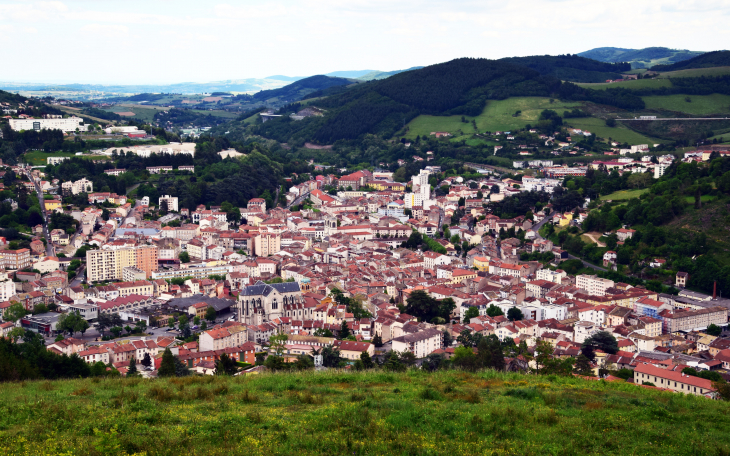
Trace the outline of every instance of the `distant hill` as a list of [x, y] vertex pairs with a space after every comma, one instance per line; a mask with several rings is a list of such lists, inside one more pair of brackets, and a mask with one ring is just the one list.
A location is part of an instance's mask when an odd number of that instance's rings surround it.
[[295, 76], [293, 77], [281, 75], [272, 75], [274, 76], [269, 76], [264, 79], [268, 79], [282, 81], [294, 82], [305, 78], [307, 76]]
[[[565, 83], [550, 73], [566, 67], [559, 66], [555, 58], [538, 56], [521, 61], [540, 68], [544, 73], [508, 60], [496, 60], [465, 58], [397, 74], [388, 78], [358, 85], [318, 100], [317, 106], [328, 111], [325, 116], [294, 123], [284, 120], [272, 120], [258, 126], [256, 133], [281, 142], [300, 139], [329, 143], [341, 139], [353, 139], [368, 132], [390, 137], [412, 119], [421, 114], [442, 115], [480, 115], [487, 101], [519, 96], [555, 97], [560, 99], [590, 101], [626, 109], [642, 109], [645, 105], [640, 98], [623, 89], [598, 91], [581, 88], [571, 83]], [[596, 62], [576, 57], [565, 59], [577, 68], [583, 63], [589, 68], [596, 68]]]
[[367, 74], [368, 74], [373, 72], [377, 70], [356, 70], [352, 71], [337, 71], [325, 74], [327, 76], [333, 77], [348, 78], [359, 78]]
[[386, 72], [382, 71], [374, 71], [357, 78], [359, 80], [364, 81], [377, 80], [384, 79], [389, 77], [406, 71], [410, 71], [419, 69], [424, 68], [421, 66], [412, 67], [404, 70], [398, 70]]
[[588, 83], [604, 82], [608, 79], [619, 79], [621, 72], [629, 71], [632, 67], [626, 63], [607, 63], [575, 55], [563, 55], [559, 56], [535, 56], [506, 58], [501, 60], [529, 67], [543, 75], [549, 75], [565, 81]]
[[614, 63], [625, 62], [630, 63], [632, 68], [649, 68], [655, 65], [662, 64], [671, 64], [694, 58], [705, 53], [701, 51], [680, 50], [663, 47], [652, 47], [641, 49], [630, 49], [610, 47], [602, 47], [583, 52], [578, 54], [579, 56], [607, 63]]
[[321, 75], [317, 75], [302, 79], [280, 88], [271, 90], [263, 90], [253, 95], [253, 100], [257, 102], [264, 102], [274, 99], [279, 102], [288, 102], [300, 100], [313, 92], [326, 89], [331, 87], [347, 85], [354, 83], [349, 79]]
[[652, 70], [661, 71], [674, 71], [688, 69], [708, 68], [713, 67], [730, 66], [730, 51], [726, 50], [710, 52], [700, 55], [691, 59], [667, 65], [657, 65], [651, 68]]

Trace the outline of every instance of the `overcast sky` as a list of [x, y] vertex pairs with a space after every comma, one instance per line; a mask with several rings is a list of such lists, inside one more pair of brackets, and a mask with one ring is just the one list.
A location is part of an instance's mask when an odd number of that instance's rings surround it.
[[277, 75], [304, 76], [342, 70], [393, 70], [442, 62], [461, 57], [499, 58], [509, 56], [576, 53], [602, 46], [637, 48], [656, 46], [708, 51], [727, 47], [730, 42], [730, 0], [446, 0], [262, 0], [64, 0], [60, 1], [0, 0], [0, 81], [25, 81], [144, 84], [148, 83], [205, 82]]

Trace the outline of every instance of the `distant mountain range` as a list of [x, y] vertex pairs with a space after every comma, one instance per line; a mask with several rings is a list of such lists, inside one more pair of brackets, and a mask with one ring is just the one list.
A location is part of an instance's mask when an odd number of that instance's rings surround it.
[[631, 49], [611, 47], [602, 47], [583, 52], [578, 54], [580, 56], [603, 62], [612, 63], [629, 62], [634, 69], [643, 68], [650, 68], [655, 65], [672, 64], [691, 59], [705, 53], [702, 51], [695, 51], [672, 49], [664, 47], [652, 47], [641, 49]]

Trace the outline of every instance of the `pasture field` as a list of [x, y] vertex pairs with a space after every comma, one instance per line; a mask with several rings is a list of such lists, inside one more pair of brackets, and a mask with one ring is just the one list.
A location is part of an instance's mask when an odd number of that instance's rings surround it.
[[296, 455], [615, 455], [722, 455], [730, 452], [727, 430], [730, 426], [730, 404], [701, 397], [661, 391], [619, 381], [610, 382], [569, 377], [482, 372], [444, 371], [433, 373], [412, 370], [401, 374], [382, 371], [264, 374], [242, 377], [209, 376], [166, 379], [90, 379], [4, 383], [0, 388], [0, 447], [6, 456], [60, 454], [88, 456], [105, 455]]
[[[549, 98], [537, 97], [516, 97], [503, 100], [489, 100], [482, 113], [477, 117], [464, 116], [466, 123], [461, 121], [462, 116], [438, 116], [422, 115], [415, 118], [408, 124], [409, 130], [405, 136], [410, 139], [419, 136], [429, 136], [431, 132], [440, 131], [451, 133], [456, 136], [475, 133], [471, 121], [476, 120], [477, 132], [494, 131], [507, 131], [523, 128], [528, 124], [536, 123], [541, 112], [545, 109], [552, 109], [562, 115], [564, 111], [583, 106], [583, 102], [562, 102], [556, 99], [551, 104]], [[521, 111], [520, 116], [512, 117], [517, 111]]]
[[[41, 151], [28, 151], [23, 156], [23, 160], [29, 163], [33, 166], [38, 166], [47, 165], [47, 158], [52, 157], [74, 157], [76, 156], [74, 152], [56, 152], [48, 153]], [[83, 155], [78, 158], [95, 160], [108, 159], [109, 157], [98, 155]]]
[[633, 145], [638, 144], [647, 144], [651, 145], [667, 141], [650, 137], [634, 131], [621, 124], [621, 122], [617, 122], [616, 127], [609, 127], [605, 125], [605, 120], [600, 118], [591, 117], [589, 118], [579, 118], [565, 119], [565, 124], [578, 129], [586, 130], [602, 138], [606, 139], [610, 138], [621, 143], [625, 142]]
[[639, 79], [637, 80], [631, 80], [614, 83], [577, 83], [578, 86], [596, 90], [605, 90], [611, 88], [640, 89], [649, 88], [671, 87], [671, 82], [667, 79]]
[[[730, 95], [719, 94], [705, 95], [679, 95], [655, 96], [646, 96], [642, 98], [646, 104], [646, 109], [663, 110], [681, 112], [695, 116], [700, 116], [721, 115], [725, 116], [730, 115]], [[691, 101], [685, 101], [688, 97]]]

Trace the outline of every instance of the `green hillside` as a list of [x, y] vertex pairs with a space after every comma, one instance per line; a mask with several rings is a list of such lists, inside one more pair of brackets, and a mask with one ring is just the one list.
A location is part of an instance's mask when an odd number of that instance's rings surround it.
[[35, 454], [115, 455], [297, 455], [580, 455], [721, 455], [730, 452], [726, 433], [730, 425], [729, 403], [652, 390], [620, 382], [589, 381], [570, 377], [451, 371], [430, 374], [412, 371], [400, 374], [382, 372], [360, 373], [265, 374], [251, 377], [191, 377], [166, 380], [110, 379], [5, 383], [0, 396], [0, 447], [7, 456]]
[[691, 59], [675, 63], [664, 65], [656, 65], [652, 67], [652, 70], [657, 71], [672, 71], [697, 68], [705, 68], [726, 66], [730, 66], [730, 51], [724, 50], [720, 51], [709, 52], [698, 56]]
[[730, 95], [716, 94], [711, 95], [694, 95], [690, 96], [680, 95], [654, 96], [647, 96], [642, 98], [646, 104], [646, 109], [662, 110], [680, 112], [696, 116], [721, 115], [726, 115], [730, 114]]
[[302, 79], [278, 89], [266, 90], [261, 91], [253, 95], [253, 100], [259, 102], [265, 102], [272, 100], [283, 102], [292, 102], [303, 98], [313, 92], [337, 86], [348, 85], [354, 83], [349, 79], [319, 75]]
[[544, 75], [549, 75], [565, 81], [590, 83], [603, 82], [609, 79], [617, 79], [621, 78], [621, 72], [629, 71], [632, 67], [628, 64], [622, 63], [606, 63], [586, 58], [573, 55], [562, 55], [558, 56], [535, 56], [506, 58], [501, 60], [525, 66], [539, 72]]
[[631, 49], [608, 47], [598, 48], [578, 54], [579, 56], [603, 62], [611, 63], [628, 62], [632, 68], [649, 68], [656, 65], [663, 64], [672, 64], [694, 58], [703, 54], [703, 52], [695, 51], [672, 49], [664, 47], [652, 47], [641, 49]]
[[657, 143], [663, 143], [667, 141], [632, 130], [619, 121], [615, 127], [607, 127], [604, 119], [592, 117], [586, 118], [566, 119], [565, 123], [570, 126], [576, 128], [589, 131], [599, 137], [623, 143], [634, 144], [648, 144], [651, 146]]

